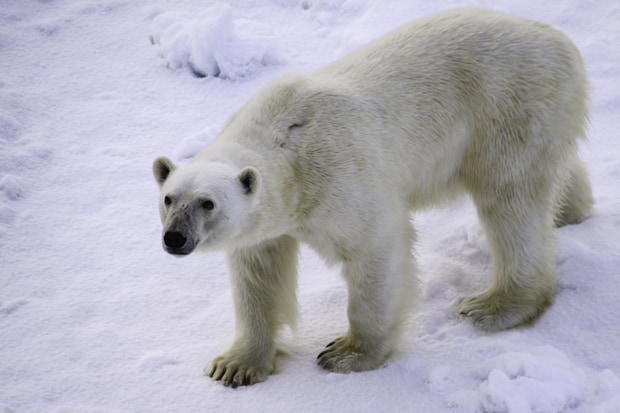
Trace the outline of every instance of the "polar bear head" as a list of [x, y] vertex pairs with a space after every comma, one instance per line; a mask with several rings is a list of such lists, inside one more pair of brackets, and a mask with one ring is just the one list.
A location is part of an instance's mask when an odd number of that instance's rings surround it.
[[196, 161], [177, 168], [169, 158], [161, 157], [155, 160], [153, 164], [154, 177], [160, 188], [160, 199], [159, 206], [163, 229], [162, 240], [164, 249], [171, 254], [179, 256], [187, 255], [199, 247], [205, 248], [221, 246], [243, 233], [249, 223], [255, 203], [255, 196], [260, 186], [260, 175], [254, 167], [247, 167], [239, 171], [224, 163], [209, 161]]

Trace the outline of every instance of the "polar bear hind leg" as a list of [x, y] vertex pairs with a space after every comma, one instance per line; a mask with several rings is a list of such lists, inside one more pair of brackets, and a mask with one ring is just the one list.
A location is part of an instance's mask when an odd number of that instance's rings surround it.
[[498, 196], [493, 202], [477, 200], [478, 215], [484, 228], [492, 259], [493, 271], [491, 285], [480, 294], [460, 299], [456, 306], [456, 313], [473, 323], [475, 327], [483, 331], [498, 331], [514, 327], [528, 322], [538, 317], [551, 302], [555, 287], [555, 278], [553, 264], [553, 231], [551, 207], [546, 211], [540, 207], [551, 202], [528, 197], [535, 193], [523, 189], [529, 196], [521, 195], [517, 189], [515, 193]]
[[[502, 168], [495, 168], [494, 180], [485, 181], [483, 174], [475, 174], [477, 184], [471, 194], [477, 208], [480, 220], [484, 228], [493, 263], [493, 273], [491, 285], [483, 292], [474, 296], [460, 299], [456, 306], [456, 313], [472, 322], [478, 329], [485, 331], [496, 331], [510, 328], [533, 321], [551, 304], [556, 285], [554, 263], [555, 227], [578, 223], [587, 217], [593, 201], [589, 179], [585, 166], [577, 154], [574, 140], [566, 149], [568, 156], [564, 157], [561, 150], [554, 154], [552, 150], [544, 151], [527, 169], [529, 175], [513, 178], [500, 177]], [[518, 161], [511, 166], [510, 160], [497, 158], [508, 167], [503, 170], [515, 172]], [[482, 163], [488, 163], [489, 159], [482, 159]], [[504, 182], [498, 188], [497, 182]]]
[[561, 194], [561, 198], [558, 204], [558, 212], [555, 218], [555, 226], [560, 227], [566, 225], [575, 224], [579, 223], [588, 217], [590, 209], [593, 203], [593, 196], [587, 170], [585, 165], [576, 155], [571, 164], [570, 176], [567, 180]]

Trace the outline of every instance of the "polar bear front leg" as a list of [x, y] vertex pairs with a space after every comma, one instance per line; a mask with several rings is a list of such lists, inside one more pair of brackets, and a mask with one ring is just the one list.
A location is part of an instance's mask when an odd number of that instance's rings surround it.
[[227, 386], [237, 387], [241, 385], [249, 385], [264, 381], [275, 368], [275, 357], [276, 353], [275, 338], [282, 324], [294, 324], [297, 313], [296, 288], [297, 278], [297, 261], [298, 243], [293, 237], [283, 236], [277, 239], [264, 242], [254, 247], [237, 249], [228, 253], [227, 258], [231, 279], [236, 319], [235, 338], [230, 348], [215, 358], [205, 370], [205, 374]]
[[411, 235], [402, 240], [382, 246], [382, 251], [368, 255], [363, 259], [345, 263], [343, 272], [348, 288], [348, 308], [349, 330], [345, 336], [338, 338], [326, 346], [325, 350], [317, 356], [318, 364], [327, 370], [339, 373], [347, 373], [353, 371], [373, 370], [381, 366], [393, 350], [399, 335], [406, 313], [414, 299], [417, 288], [414, 262], [411, 250], [413, 235], [411, 230]]

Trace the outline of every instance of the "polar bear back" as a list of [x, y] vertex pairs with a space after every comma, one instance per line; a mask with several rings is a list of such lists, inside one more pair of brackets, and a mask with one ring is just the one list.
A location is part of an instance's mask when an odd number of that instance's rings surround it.
[[361, 112], [369, 121], [362, 124], [375, 138], [396, 167], [390, 175], [395, 184], [401, 176], [416, 177], [403, 184], [408, 187], [413, 205], [433, 203], [439, 198], [449, 195], [467, 179], [478, 181], [472, 186], [480, 187], [479, 181], [490, 170], [506, 170], [503, 180], [518, 179], [519, 172], [554, 154], [560, 157], [573, 150], [577, 138], [583, 136], [587, 113], [587, 83], [583, 63], [578, 51], [564, 34], [545, 24], [483, 9], [458, 8], [411, 22], [377, 39], [311, 75], [321, 83], [335, 85], [346, 95], [356, 95], [356, 105], [368, 104]]
[[497, 197], [499, 192], [520, 181], [543, 179], [559, 187], [570, 173], [560, 165], [576, 153], [577, 138], [583, 136], [587, 113], [586, 82], [582, 59], [568, 38], [548, 25], [495, 12], [468, 8], [451, 10], [411, 22], [375, 40], [327, 66], [309, 74], [285, 74], [268, 83], [231, 117], [219, 136], [195, 159], [199, 161], [225, 159], [240, 169], [252, 165], [262, 174], [265, 198], [262, 202], [271, 207], [262, 213], [264, 222], [277, 222], [269, 232], [274, 234], [290, 227], [313, 245], [341, 245], [332, 239], [308, 239], [316, 235], [359, 240], [378, 224], [377, 218], [387, 208], [402, 216], [401, 208], [416, 209], [447, 200], [464, 191]]

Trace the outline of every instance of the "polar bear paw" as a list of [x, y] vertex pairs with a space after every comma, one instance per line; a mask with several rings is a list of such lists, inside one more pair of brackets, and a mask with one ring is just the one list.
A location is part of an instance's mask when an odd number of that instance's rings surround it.
[[537, 319], [551, 302], [551, 296], [544, 294], [533, 295], [512, 293], [511, 294], [486, 291], [476, 295], [459, 299], [456, 304], [454, 313], [459, 317], [470, 322], [478, 329], [485, 332], [492, 332], [504, 330], [532, 322]]
[[266, 363], [249, 362], [240, 357], [233, 354], [225, 354], [217, 357], [204, 369], [204, 374], [210, 377], [214, 380], [219, 381], [225, 386], [235, 388], [254, 384], [265, 381], [274, 369], [274, 365], [273, 361]]
[[376, 350], [385, 347], [379, 343], [377, 346], [367, 345], [363, 347], [375, 349], [372, 351], [365, 351], [361, 350], [361, 346], [355, 344], [350, 338], [345, 336], [337, 339], [326, 346], [325, 350], [320, 353], [317, 357], [318, 364], [326, 370], [337, 373], [348, 373], [354, 371], [363, 371], [376, 369], [384, 363], [388, 355]]

